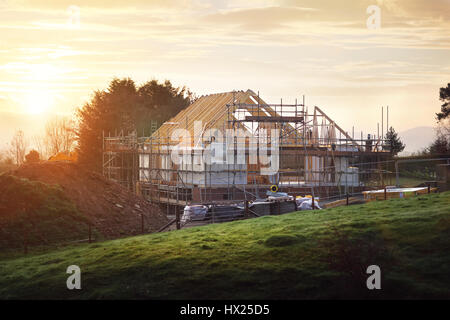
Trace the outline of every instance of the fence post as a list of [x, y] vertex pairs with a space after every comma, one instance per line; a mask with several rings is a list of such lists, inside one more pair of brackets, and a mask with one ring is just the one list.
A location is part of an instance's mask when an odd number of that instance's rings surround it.
[[349, 203], [349, 195], [347, 192], [346, 197], [346, 204], [348, 207]]
[[89, 237], [88, 242], [91, 243], [92, 241], [92, 234], [91, 230], [91, 226], [90, 222], [88, 226], [89, 230]]
[[398, 162], [400, 160], [398, 160], [396, 161], [395, 162], [396, 181], [396, 187], [400, 187], [399, 180], [399, 173]]
[[141, 232], [144, 233], [144, 215], [145, 214], [141, 213]]
[[249, 208], [248, 204], [249, 206], [248, 200], [245, 200], [244, 213], [245, 211], [244, 215], [245, 213], [245, 218], [248, 218], [249, 214], [248, 213]]
[[384, 200], [387, 200], [387, 190], [385, 185], [384, 190]]
[[28, 244], [27, 237], [25, 234], [24, 241], [24, 254], [27, 254], [28, 252]]
[[429, 184], [428, 185], [428, 189], [427, 187], [428, 191], [428, 194], [432, 193], [431, 192], [431, 188]]
[[315, 210], [315, 206], [314, 195], [312, 195], [312, 210]]
[[176, 210], [176, 226], [177, 230], [181, 229], [180, 220], [180, 215], [178, 206], [175, 206]]

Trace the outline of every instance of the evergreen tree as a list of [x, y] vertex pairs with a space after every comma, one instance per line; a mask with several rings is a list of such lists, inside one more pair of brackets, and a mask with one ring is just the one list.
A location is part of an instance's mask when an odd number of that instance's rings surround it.
[[28, 163], [38, 162], [40, 161], [40, 157], [39, 153], [35, 150], [31, 150], [25, 157], [25, 162]]
[[392, 126], [391, 126], [386, 134], [385, 139], [388, 140], [387, 145], [387, 146], [383, 148], [386, 149], [390, 150], [393, 155], [396, 155], [404, 150], [405, 146], [405, 145], [401, 140], [397, 133]]
[[147, 82], [138, 88], [132, 79], [128, 78], [120, 79], [114, 78], [106, 90], [96, 91], [90, 101], [77, 110], [79, 125], [77, 135], [78, 145], [77, 150], [79, 163], [94, 171], [101, 172], [102, 164], [103, 132], [106, 136], [110, 133], [114, 135], [122, 130], [125, 135], [135, 130], [139, 136], [143, 134], [150, 135], [151, 121], [156, 119], [158, 126], [172, 117], [191, 103], [192, 93], [184, 87], [176, 89], [168, 80], [161, 84], [154, 80]]
[[444, 120], [450, 116], [450, 83], [448, 83], [447, 87], [440, 88], [440, 90], [439, 99], [443, 102], [444, 102], [441, 106], [441, 112], [436, 114], [436, 117], [438, 121]]
[[450, 153], [450, 143], [444, 135], [438, 135], [435, 140], [430, 146], [429, 149], [429, 153], [435, 155], [449, 155]]

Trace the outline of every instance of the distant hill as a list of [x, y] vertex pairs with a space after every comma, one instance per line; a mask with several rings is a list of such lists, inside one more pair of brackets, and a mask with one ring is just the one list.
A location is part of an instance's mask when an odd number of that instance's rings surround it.
[[428, 147], [434, 139], [435, 135], [435, 130], [433, 127], [425, 126], [417, 127], [405, 131], [399, 132], [399, 136], [406, 145], [405, 149], [401, 154], [406, 154], [419, 151], [426, 147]]

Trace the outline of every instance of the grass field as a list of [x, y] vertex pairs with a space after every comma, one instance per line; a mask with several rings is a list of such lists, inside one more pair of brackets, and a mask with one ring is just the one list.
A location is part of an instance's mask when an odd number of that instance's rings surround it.
[[[450, 298], [450, 192], [407, 199], [398, 199], [317, 211], [305, 211], [220, 224], [71, 247], [47, 253], [0, 261], [0, 299], [22, 298], [89, 299], [121, 298], [130, 299], [252, 299], [384, 298]], [[371, 264], [379, 265], [382, 273], [382, 290], [367, 290], [365, 269]], [[66, 267], [77, 264], [81, 269], [81, 290], [66, 290]]]
[[[399, 179], [399, 185], [402, 187], [416, 187], [427, 181], [429, 181], [432, 179], [421, 179], [416, 177], [412, 177], [400, 176]], [[395, 185], [395, 180], [393, 184]]]

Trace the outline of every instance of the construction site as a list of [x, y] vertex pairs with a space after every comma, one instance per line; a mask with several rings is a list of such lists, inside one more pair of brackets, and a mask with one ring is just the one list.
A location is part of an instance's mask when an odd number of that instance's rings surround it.
[[377, 134], [355, 134], [354, 130], [350, 133], [344, 130], [319, 107], [306, 106], [304, 100], [290, 104], [269, 104], [264, 101], [252, 90], [205, 95], [199, 98], [171, 119], [158, 126], [152, 123], [152, 135], [138, 137], [136, 132], [122, 133], [114, 135], [103, 133], [103, 175], [123, 185], [163, 208], [168, 215], [177, 215], [185, 206], [202, 205], [223, 206], [257, 201], [266, 198], [269, 192], [291, 196], [308, 195], [321, 199], [340, 198], [393, 184], [392, 173], [383, 165], [391, 156], [388, 142], [382, 138], [388, 125], [388, 114], [384, 125], [384, 113]]

